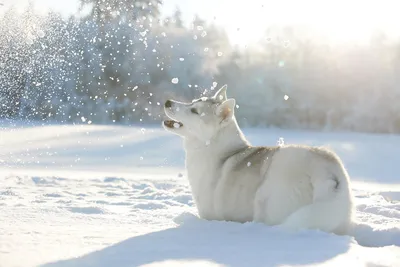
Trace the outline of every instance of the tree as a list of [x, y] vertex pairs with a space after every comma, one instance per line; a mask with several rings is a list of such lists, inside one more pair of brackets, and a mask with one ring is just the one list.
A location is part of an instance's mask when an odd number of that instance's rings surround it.
[[152, 18], [158, 18], [160, 14], [159, 7], [163, 2], [160, 0], [95, 0], [80, 0], [81, 6], [81, 10], [89, 5], [91, 9], [89, 16], [94, 19], [97, 23], [102, 24], [109, 22], [114, 18], [118, 17], [120, 21], [130, 22], [135, 21], [141, 17]]

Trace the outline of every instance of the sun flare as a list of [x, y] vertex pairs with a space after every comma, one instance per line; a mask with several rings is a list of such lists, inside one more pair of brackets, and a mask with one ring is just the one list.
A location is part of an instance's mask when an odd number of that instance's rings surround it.
[[245, 45], [257, 41], [265, 37], [265, 29], [275, 25], [281, 27], [287, 25], [297, 27], [299, 26], [308, 28], [320, 36], [326, 38], [333, 43], [358, 43], [368, 42], [372, 33], [376, 30], [384, 31], [389, 36], [396, 36], [400, 33], [397, 27], [398, 17], [396, 13], [400, 5], [400, 2], [392, 1], [379, 1], [373, 0], [369, 1], [353, 0], [349, 1], [341, 0], [331, 1], [303, 0], [305, 1], [290, 0], [274, 1], [250, 0], [246, 6], [226, 0], [222, 0], [217, 2], [214, 14], [216, 21], [225, 27], [234, 44]]

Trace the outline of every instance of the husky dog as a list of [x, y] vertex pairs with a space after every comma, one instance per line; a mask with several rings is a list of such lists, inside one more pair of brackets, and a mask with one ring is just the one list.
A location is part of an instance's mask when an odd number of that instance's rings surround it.
[[168, 99], [164, 105], [164, 110], [169, 119], [162, 122], [166, 130], [182, 137], [186, 156], [186, 165], [189, 182], [200, 218], [208, 220], [216, 220], [240, 222], [260, 222], [269, 225], [280, 225], [290, 230], [313, 229], [339, 234], [347, 234], [352, 220], [353, 208], [349, 177], [341, 161], [337, 155], [323, 148], [295, 145], [270, 146], [260, 147], [253, 146], [247, 141], [239, 127], [234, 115], [235, 99], [226, 97], [227, 86], [225, 84], [214, 96], [197, 99], [188, 104]]

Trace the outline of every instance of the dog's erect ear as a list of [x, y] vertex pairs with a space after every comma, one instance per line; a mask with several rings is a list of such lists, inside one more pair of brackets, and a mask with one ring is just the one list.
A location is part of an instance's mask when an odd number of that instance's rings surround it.
[[214, 98], [218, 101], [222, 101], [220, 102], [227, 100], [227, 95], [226, 93], [227, 87], [226, 83], [225, 85], [224, 85], [218, 90], [214, 96]]
[[222, 103], [218, 106], [216, 112], [219, 117], [223, 120], [226, 120], [232, 118], [234, 114], [235, 103], [235, 99], [231, 98]]

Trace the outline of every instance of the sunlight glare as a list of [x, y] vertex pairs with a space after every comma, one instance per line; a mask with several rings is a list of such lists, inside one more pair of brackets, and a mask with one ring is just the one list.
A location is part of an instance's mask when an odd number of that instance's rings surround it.
[[214, 2], [217, 8], [215, 12], [216, 21], [226, 27], [227, 31], [231, 38], [233, 43], [241, 45], [245, 45], [262, 39], [266, 29], [268, 26], [275, 25], [282, 27], [286, 25], [303, 26], [309, 28], [314, 32], [327, 38], [333, 43], [341, 43], [348, 42], [357, 43], [368, 42], [373, 31], [378, 29], [384, 31], [390, 36], [399, 35], [399, 30], [395, 28], [399, 21], [397, 13], [396, 13], [400, 6], [400, 2], [396, 1], [381, 1], [373, 0], [369, 1], [355, 0], [348, 1], [342, 0], [338, 0], [334, 1], [330, 0], [323, 1], [313, 0], [306, 0], [302, 1], [294, 0], [283, 0], [279, 1], [265, 0], [249, 0], [246, 6], [226, 0]]

